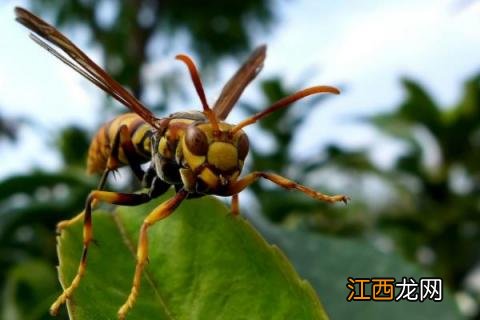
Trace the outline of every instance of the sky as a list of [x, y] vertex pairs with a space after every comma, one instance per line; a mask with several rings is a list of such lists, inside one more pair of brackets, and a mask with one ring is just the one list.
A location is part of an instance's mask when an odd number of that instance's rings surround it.
[[[373, 159], [387, 168], [401, 148], [394, 141], [380, 137], [373, 129], [354, 121], [357, 117], [392, 110], [405, 96], [399, 81], [401, 77], [411, 78], [423, 84], [440, 104], [446, 108], [460, 98], [463, 81], [480, 71], [480, 1], [451, 0], [425, 1], [377, 1], [371, 0], [343, 2], [300, 0], [301, 1], [277, 1], [277, 22], [267, 34], [259, 32], [254, 35], [255, 42], [268, 44], [267, 60], [259, 79], [281, 74], [291, 88], [301, 88], [318, 84], [338, 85], [342, 90], [342, 95], [333, 97], [314, 110], [296, 137], [297, 144], [291, 153], [305, 159], [313, 155], [325, 144], [334, 142], [353, 148], [369, 147]], [[61, 162], [52, 147], [55, 131], [75, 122], [93, 131], [106, 121], [100, 113], [102, 96], [98, 89], [51, 56], [31, 41], [26, 30], [13, 19], [13, 7], [23, 2], [7, 1], [0, 6], [0, 115], [11, 118], [27, 117], [36, 119], [35, 125], [22, 125], [19, 143], [13, 144], [0, 140], [0, 178], [38, 168], [54, 170]], [[87, 38], [83, 30], [67, 30], [66, 34], [100, 65], [100, 48], [87, 47]], [[218, 85], [206, 84], [207, 95], [214, 96], [220, 92], [222, 85], [238, 65], [226, 61]], [[167, 61], [173, 62], [173, 55], [146, 66], [145, 74], [161, 71]], [[245, 93], [245, 100], [255, 100], [258, 91], [253, 84]], [[171, 67], [184, 71], [184, 66], [177, 63]], [[233, 122], [240, 120], [234, 112]]]

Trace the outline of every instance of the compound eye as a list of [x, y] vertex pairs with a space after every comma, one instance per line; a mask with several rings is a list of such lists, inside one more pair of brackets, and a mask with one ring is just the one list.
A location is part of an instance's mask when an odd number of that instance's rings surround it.
[[189, 151], [196, 155], [202, 156], [206, 154], [208, 150], [208, 143], [206, 135], [199, 128], [194, 125], [190, 125], [187, 129], [185, 138], [186, 146], [188, 147]]
[[238, 143], [237, 141], [238, 156], [240, 160], [244, 160], [246, 157], [248, 153], [249, 149], [249, 142], [248, 138], [246, 134], [242, 134], [239, 138]]

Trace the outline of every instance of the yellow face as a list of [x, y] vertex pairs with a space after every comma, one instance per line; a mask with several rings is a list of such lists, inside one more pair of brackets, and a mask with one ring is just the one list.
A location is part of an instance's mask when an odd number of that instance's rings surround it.
[[183, 160], [186, 169], [181, 172], [184, 184], [187, 189], [192, 188], [194, 183], [196, 189], [204, 187], [207, 190], [213, 191], [227, 185], [238, 178], [243, 167], [244, 161], [248, 153], [249, 147], [248, 139], [245, 133], [241, 129], [233, 135], [230, 131], [233, 126], [225, 123], [220, 123], [219, 126], [220, 131], [215, 132], [210, 123], [192, 123], [186, 129], [181, 141], [181, 148]]

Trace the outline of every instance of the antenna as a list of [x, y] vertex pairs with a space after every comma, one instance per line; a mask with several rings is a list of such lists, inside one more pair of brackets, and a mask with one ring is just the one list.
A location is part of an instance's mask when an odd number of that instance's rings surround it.
[[313, 94], [325, 93], [340, 94], [340, 92], [337, 88], [329, 86], [315, 86], [313, 87], [307, 88], [297, 92], [291, 95], [281, 99], [270, 106], [266, 109], [242, 121], [231, 129], [231, 133], [234, 134], [241, 129], [251, 124], [252, 124], [268, 115], [297, 101], [303, 98]]
[[194, 86], [201, 101], [203, 107], [203, 111], [206, 116], [209, 120], [212, 125], [213, 129], [218, 132], [219, 130], [218, 120], [215, 114], [208, 104], [206, 98], [202, 83], [197, 69], [192, 59], [188, 56], [183, 54], [178, 54], [175, 58], [185, 63], [190, 73]]

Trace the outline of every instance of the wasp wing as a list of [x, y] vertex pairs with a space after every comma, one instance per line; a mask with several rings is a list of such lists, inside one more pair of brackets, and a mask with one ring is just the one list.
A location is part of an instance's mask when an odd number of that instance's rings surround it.
[[[95, 63], [83, 52], [65, 36], [55, 28], [49, 24], [25, 9], [16, 6], [15, 10], [16, 20], [36, 34], [31, 34], [31, 38], [38, 44], [76, 71], [127, 107], [153, 126], [156, 126], [157, 118], [138, 100], [116, 81], [105, 71]], [[42, 40], [46, 40], [66, 53], [66, 55], [62, 54]]]
[[213, 110], [219, 119], [224, 120], [228, 115], [246, 87], [257, 75], [261, 71], [266, 55], [266, 45], [263, 45], [256, 48], [245, 62], [226, 84], [223, 88], [221, 93], [213, 108]]

